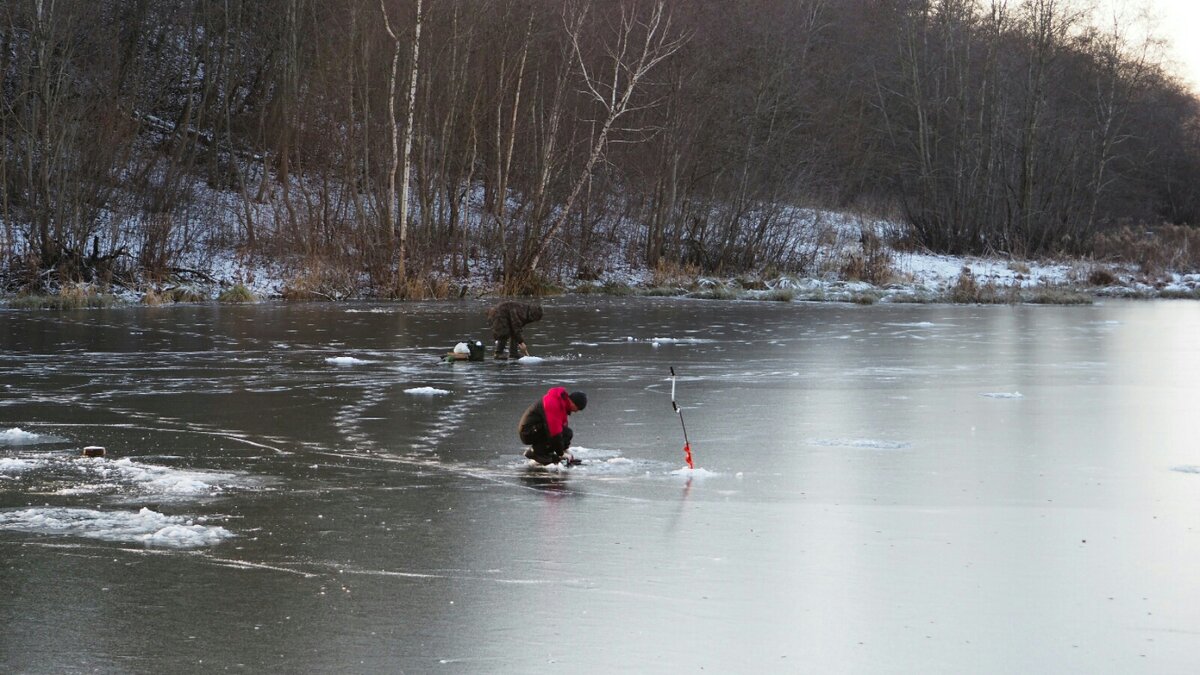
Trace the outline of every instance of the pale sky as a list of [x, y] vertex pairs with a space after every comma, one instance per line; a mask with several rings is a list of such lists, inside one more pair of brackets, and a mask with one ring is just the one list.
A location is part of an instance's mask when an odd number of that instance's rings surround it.
[[1169, 39], [1172, 59], [1180, 62], [1181, 73], [1190, 83], [1193, 91], [1200, 92], [1200, 33], [1200, 0], [1155, 0], [1150, 3], [1151, 10], [1162, 23], [1158, 29], [1164, 38]]
[[[1111, 8], [1115, 7], [1119, 17], [1132, 21], [1140, 9], [1146, 9], [1150, 16], [1149, 25], [1135, 27], [1134, 32], [1148, 29], [1156, 36], [1167, 40], [1170, 44], [1166, 58], [1177, 65], [1178, 73], [1195, 93], [1200, 94], [1200, 0], [1101, 0], [1097, 4], [1102, 8], [1106, 5]], [[1097, 21], [1107, 23], [1102, 10], [1097, 15]], [[1134, 19], [1133, 23], [1140, 24], [1144, 23]], [[1111, 14], [1106, 19], [1111, 21]]]

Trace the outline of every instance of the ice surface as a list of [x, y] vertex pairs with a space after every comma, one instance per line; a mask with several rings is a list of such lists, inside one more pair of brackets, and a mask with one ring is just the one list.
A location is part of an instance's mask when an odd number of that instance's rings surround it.
[[137, 543], [159, 547], [188, 548], [212, 545], [235, 535], [223, 527], [199, 524], [185, 516], [168, 516], [145, 507], [137, 511], [104, 511], [80, 508], [44, 507], [0, 511], [0, 529], [37, 534], [83, 537], [111, 541]]
[[[1200, 586], [1195, 583], [1200, 420], [1188, 395], [1200, 379], [1200, 316], [1189, 303], [1107, 301], [1086, 307], [874, 305], [726, 302], [554, 297], [532, 339], [548, 362], [540, 367], [441, 367], [432, 352], [487, 329], [480, 318], [490, 299], [404, 304], [398, 313], [349, 313], [335, 303], [54, 314], [8, 312], [6, 338], [4, 428], [70, 429], [70, 436], [106, 446], [130, 461], [77, 459], [78, 449], [0, 446], [0, 549], [11, 594], [0, 605], [5, 634], [0, 670], [16, 672], [128, 671], [429, 672], [444, 658], [471, 672], [927, 672], [1184, 673], [1194, 669]], [[579, 467], [529, 468], [514, 430], [524, 408], [557, 385], [588, 391], [590, 406], [570, 419]], [[671, 408], [672, 366], [697, 469], [683, 470], [681, 419]], [[343, 353], [373, 364], [343, 370], [323, 360]], [[707, 341], [652, 349], [650, 335]], [[1029, 402], [982, 396], [1019, 390]]]

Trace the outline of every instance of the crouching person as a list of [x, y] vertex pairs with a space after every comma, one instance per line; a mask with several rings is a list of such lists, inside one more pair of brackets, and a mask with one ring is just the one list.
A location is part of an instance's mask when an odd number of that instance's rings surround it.
[[522, 443], [532, 446], [525, 451], [524, 456], [537, 462], [542, 465], [557, 464], [564, 461], [569, 464], [575, 459], [568, 451], [573, 437], [573, 432], [568, 425], [568, 416], [584, 409], [587, 404], [587, 395], [580, 391], [569, 393], [562, 387], [554, 387], [524, 412], [518, 426], [518, 434]]

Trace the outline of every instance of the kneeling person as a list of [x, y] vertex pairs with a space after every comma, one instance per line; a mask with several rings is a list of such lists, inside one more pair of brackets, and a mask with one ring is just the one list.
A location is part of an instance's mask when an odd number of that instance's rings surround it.
[[525, 451], [524, 456], [543, 465], [557, 464], [563, 461], [570, 463], [574, 458], [567, 451], [573, 438], [573, 432], [568, 425], [568, 416], [585, 408], [587, 404], [587, 395], [580, 391], [569, 393], [562, 387], [553, 387], [540, 400], [529, 407], [522, 416], [518, 426], [518, 434], [523, 444], [533, 446]]

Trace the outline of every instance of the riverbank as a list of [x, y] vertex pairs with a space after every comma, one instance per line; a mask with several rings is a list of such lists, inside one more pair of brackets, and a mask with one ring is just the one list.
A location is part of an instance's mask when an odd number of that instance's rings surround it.
[[[1146, 275], [1135, 265], [1119, 265], [1080, 261], [1028, 261], [889, 251], [867, 264], [852, 253], [830, 254], [821, 275], [770, 274], [721, 277], [702, 275], [684, 268], [652, 270], [611, 263], [593, 280], [566, 279], [564, 274], [544, 285], [544, 295], [581, 294], [674, 296], [714, 300], [738, 300], [873, 303], [1089, 304], [1099, 297], [1200, 299], [1200, 274], [1169, 272]], [[212, 302], [235, 303], [276, 300], [336, 301], [378, 299], [349, 274], [338, 275], [340, 283], [330, 283], [330, 275], [316, 275], [300, 266], [227, 257], [215, 258], [167, 282], [136, 287], [106, 287], [96, 284], [67, 285], [50, 294], [18, 294], [0, 300], [5, 307], [63, 309], [133, 304], [156, 305], [183, 302]], [[473, 276], [455, 277], [433, 274], [409, 286], [411, 300], [443, 300], [499, 296], [499, 285], [488, 278], [488, 264], [477, 264]]]

